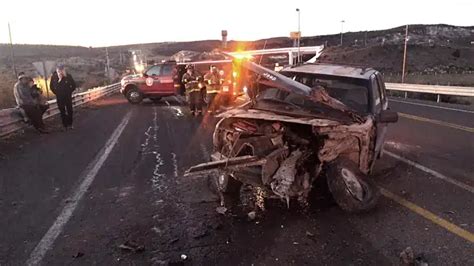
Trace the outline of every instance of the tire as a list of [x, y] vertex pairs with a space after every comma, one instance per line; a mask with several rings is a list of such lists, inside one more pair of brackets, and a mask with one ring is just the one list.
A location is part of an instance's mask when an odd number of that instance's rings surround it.
[[126, 97], [128, 101], [132, 104], [137, 104], [141, 103], [143, 99], [143, 95], [138, 89], [134, 87], [134, 88], [129, 89], [126, 93]]
[[352, 213], [365, 212], [371, 210], [376, 206], [380, 193], [376, 185], [360, 171], [357, 165], [353, 162], [345, 158], [340, 158], [330, 164], [327, 173], [327, 183], [330, 191], [339, 207], [344, 210]]
[[155, 98], [150, 98], [150, 100], [154, 103], [159, 103], [161, 101], [161, 97], [153, 97]]

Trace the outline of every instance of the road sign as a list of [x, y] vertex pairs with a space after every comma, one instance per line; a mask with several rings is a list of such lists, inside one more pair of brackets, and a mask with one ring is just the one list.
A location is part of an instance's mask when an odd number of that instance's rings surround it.
[[301, 36], [301, 32], [295, 31], [297, 32], [290, 32], [290, 37], [292, 40], [296, 40], [300, 38]]
[[52, 73], [53, 72], [56, 65], [56, 61], [44, 61], [40, 62], [34, 62], [33, 64], [38, 74], [44, 77], [49, 77]]

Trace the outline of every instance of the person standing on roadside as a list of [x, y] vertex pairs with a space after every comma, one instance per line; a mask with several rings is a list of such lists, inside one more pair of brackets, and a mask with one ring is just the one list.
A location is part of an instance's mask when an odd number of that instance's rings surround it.
[[195, 116], [202, 114], [202, 103], [203, 99], [201, 89], [199, 86], [199, 81], [200, 77], [195, 70], [193, 65], [189, 65], [185, 68], [187, 72], [183, 75], [182, 79], [182, 83], [185, 85], [186, 93], [191, 113]]
[[73, 91], [77, 88], [74, 80], [70, 74], [66, 72], [66, 68], [62, 65], [58, 65], [56, 70], [53, 74], [51, 78], [50, 87], [52, 92], [56, 95], [58, 108], [60, 112], [62, 123], [65, 129], [73, 129], [73, 116], [72, 95]]
[[222, 78], [217, 67], [211, 64], [209, 72], [205, 74], [204, 79], [206, 83], [207, 100], [208, 106], [208, 112], [213, 113], [215, 113], [219, 108], [219, 103], [218, 94], [220, 93], [222, 82]]
[[46, 129], [42, 117], [43, 113], [32, 94], [30, 83], [31, 78], [22, 73], [18, 76], [18, 80], [13, 89], [15, 99], [17, 104], [24, 112], [35, 128], [37, 130], [41, 133], [50, 133]]

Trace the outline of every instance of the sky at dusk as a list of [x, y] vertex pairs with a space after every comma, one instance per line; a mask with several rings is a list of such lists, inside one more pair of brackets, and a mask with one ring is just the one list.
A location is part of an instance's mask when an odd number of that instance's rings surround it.
[[220, 39], [220, 32], [224, 29], [228, 30], [228, 38], [234, 40], [252, 40], [280, 36], [289, 36], [289, 32], [297, 30], [298, 19], [296, 8], [301, 9], [301, 30], [303, 36], [339, 33], [341, 29], [341, 20], [345, 20], [343, 32], [350, 31], [374, 30], [391, 28], [407, 24], [435, 24], [442, 23], [463, 26], [474, 26], [474, 0], [454, 0], [450, 1], [430, 0], [408, 0], [376, 1], [360, 0], [356, 1], [346, 0], [318, 1], [314, 0], [270, 1], [265, 0], [217, 1], [206, 0], [194, 1], [160, 1], [156, 0], [126, 1], [121, 0], [111, 1], [89, 0], [73, 1], [61, 0], [25, 0], [19, 1], [1, 0], [0, 5], [0, 43], [8, 43], [8, 21], [11, 25], [14, 43], [100, 46], [172, 41], [185, 41], [209, 39]]

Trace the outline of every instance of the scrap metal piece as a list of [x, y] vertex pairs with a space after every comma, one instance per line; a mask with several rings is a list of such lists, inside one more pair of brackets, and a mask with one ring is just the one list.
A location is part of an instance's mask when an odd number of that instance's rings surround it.
[[277, 195], [286, 200], [289, 209], [290, 188], [294, 181], [297, 173], [296, 164], [303, 154], [300, 150], [296, 150], [291, 153], [289, 157], [284, 160], [279, 168], [273, 177], [274, 180], [271, 183], [271, 187], [273, 192]]
[[224, 170], [235, 171], [245, 167], [265, 165], [267, 159], [263, 158], [263, 159], [257, 156], [246, 156], [241, 156], [232, 158], [228, 158], [216, 161], [205, 163], [200, 164], [192, 167], [185, 172], [184, 177], [195, 176], [200, 176], [209, 174]]

